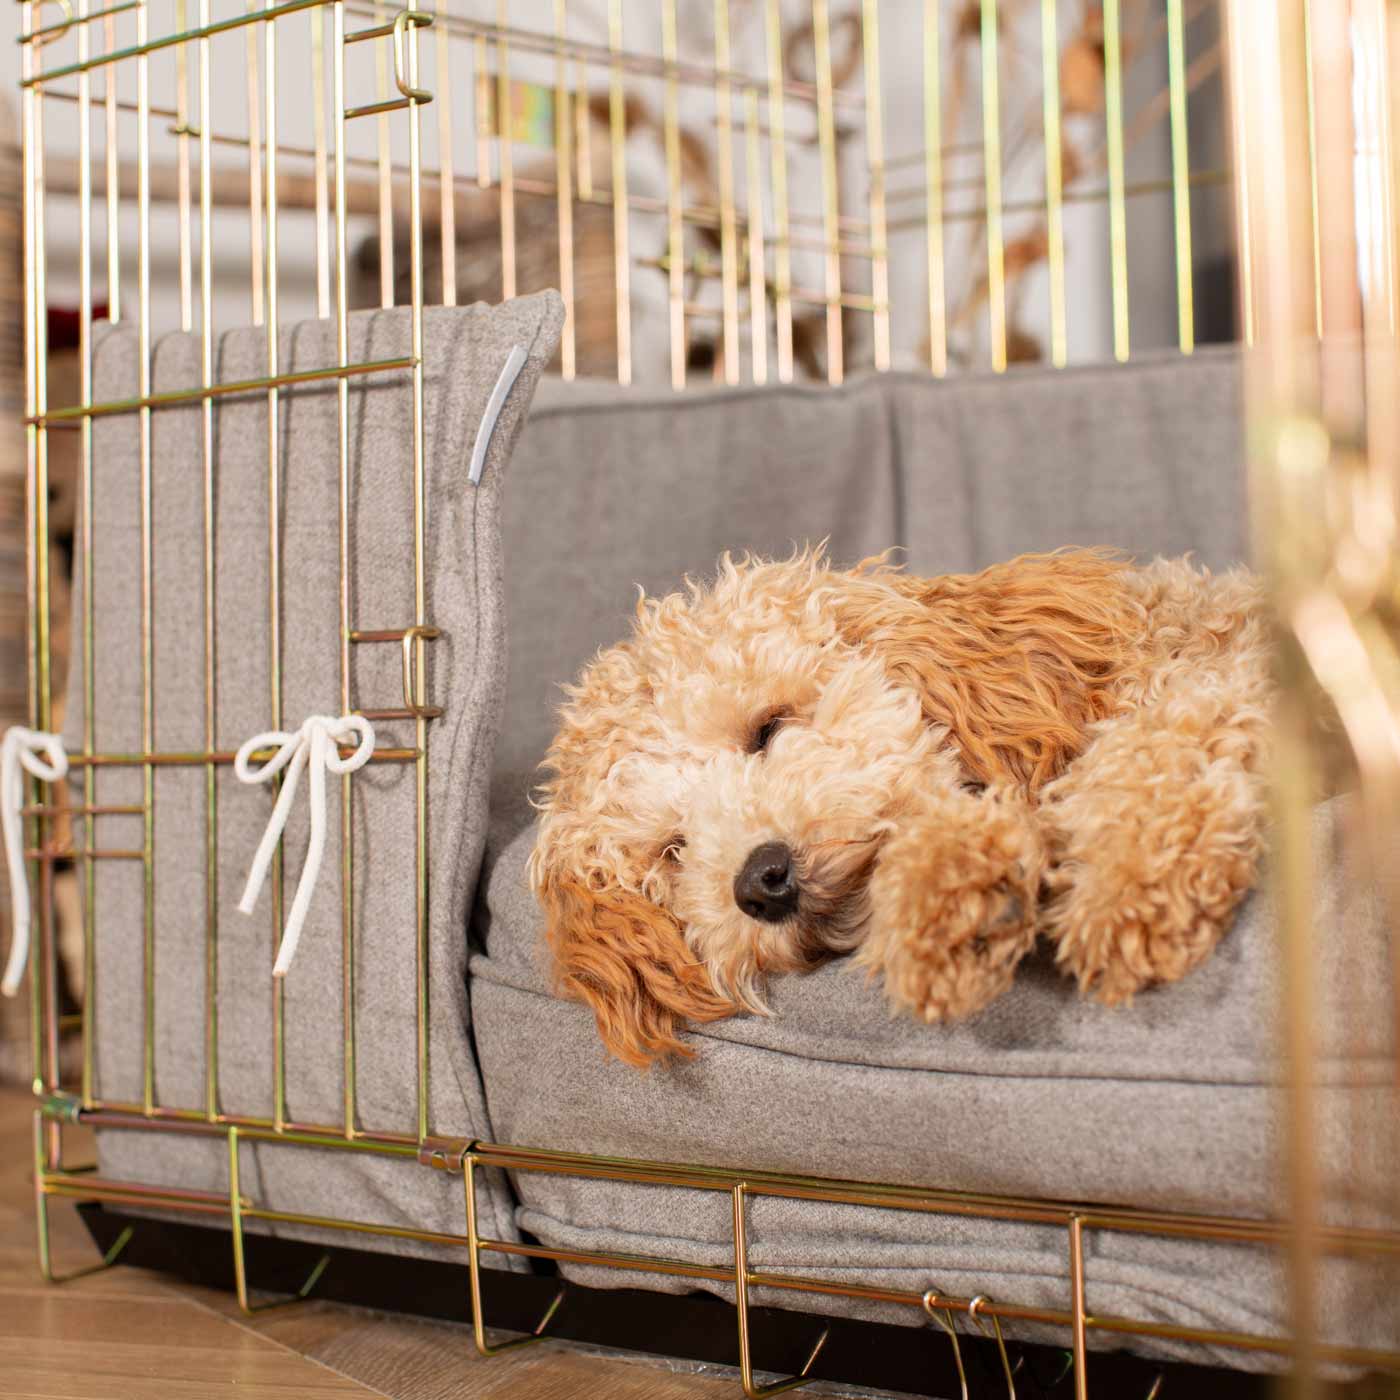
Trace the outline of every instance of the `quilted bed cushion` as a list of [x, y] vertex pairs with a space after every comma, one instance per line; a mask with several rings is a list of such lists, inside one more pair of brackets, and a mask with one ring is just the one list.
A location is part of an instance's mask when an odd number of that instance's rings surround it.
[[[524, 881], [533, 832], [526, 830], [496, 860], [486, 891], [486, 952], [470, 962], [476, 1037], [497, 1141], [637, 1158], [791, 1172], [1013, 1195], [1261, 1217], [1279, 1216], [1277, 1140], [1281, 1111], [1273, 1012], [1279, 1001], [1276, 935], [1265, 896], [1253, 895], [1211, 961], [1184, 982], [1141, 995], [1130, 1010], [1084, 1002], [1044, 955], [1030, 960], [1009, 993], [970, 1022], [937, 1028], [890, 1017], [879, 991], [844, 961], [772, 984], [771, 1017], [744, 1016], [706, 1026], [693, 1035], [694, 1060], [642, 1074], [606, 1056], [588, 1009], [553, 998], [544, 964], [542, 919]], [[1066, 1308], [1065, 1231], [1050, 1227], [755, 1198], [750, 1209], [755, 1268]], [[1092, 1311], [1210, 1328], [1285, 1333], [1287, 1313], [1281, 1255], [1260, 1248], [1091, 1231], [1085, 1238], [1088, 1294]], [[723, 1195], [518, 1173], [519, 1226], [552, 1247], [611, 1249], [721, 1266], [733, 1259], [729, 1203]], [[1373, 1006], [1363, 1016], [1357, 991], [1390, 985], [1384, 920], [1355, 873], [1340, 867], [1320, 888], [1317, 928], [1349, 932], [1328, 942], [1320, 993], [1333, 1029], [1322, 1062], [1321, 1120], [1340, 1160], [1344, 1124], [1384, 1111], [1394, 1064], [1388, 1038], [1357, 1030], [1376, 1021]], [[1326, 1266], [1323, 1285], [1329, 1338], [1376, 1346], [1400, 1329], [1400, 1303], [1384, 1285], [1384, 1273], [1356, 1260]], [[693, 1281], [568, 1266], [569, 1275], [594, 1286], [695, 1287]], [[917, 1310], [803, 1296], [800, 1306], [921, 1324]], [[1339, 816], [1329, 804], [1315, 818], [1319, 849], [1331, 848]], [[1144, 1349], [1200, 1359], [1200, 1351], [1155, 1342]], [[1227, 1364], [1265, 1366], [1267, 1358], [1220, 1352]], [[1384, 1163], [1354, 1164], [1371, 1181], [1384, 1182]], [[791, 1294], [767, 1294], [762, 1302], [795, 1307]]]
[[[562, 304], [553, 292], [495, 308], [430, 309], [425, 316], [426, 619], [443, 634], [428, 646], [429, 700], [445, 712], [428, 724], [428, 1113], [433, 1130], [467, 1137], [489, 1130], [468, 1030], [463, 932], [483, 847], [490, 758], [502, 701], [504, 657], [499, 518], [504, 473], [537, 380], [561, 330]], [[200, 1111], [206, 1102], [206, 843], [216, 840], [218, 1104], [223, 1113], [271, 1117], [274, 1099], [272, 957], [278, 936], [266, 887], [249, 917], [236, 909], [275, 797], [270, 787], [242, 786], [227, 763], [216, 768], [211, 832], [203, 765], [157, 767], [154, 777], [154, 1091], [160, 1106]], [[386, 758], [353, 775], [357, 1123], [365, 1129], [413, 1135], [417, 1126], [415, 858], [415, 765]], [[319, 379], [280, 394], [281, 729], [340, 710], [338, 385]], [[227, 752], [273, 726], [270, 705], [268, 397], [259, 391], [214, 400], [214, 609], [217, 641], [213, 748]], [[205, 751], [203, 457], [198, 403], [152, 414], [155, 749], [168, 753]], [[414, 622], [412, 392], [406, 369], [349, 379], [350, 627], [393, 631]], [[102, 752], [139, 753], [142, 744], [140, 442], [136, 415], [95, 420], [93, 595], [96, 748]], [[344, 1111], [340, 779], [328, 777], [326, 853], [295, 962], [285, 980], [286, 1111], [292, 1122], [339, 1125]], [[443, 1231], [462, 1229], [460, 1194], [416, 1167], [368, 1154], [244, 1144], [244, 1187], [263, 1207]], [[141, 862], [109, 860], [95, 865], [97, 1091], [103, 1099], [140, 1103], [143, 1086], [143, 886]], [[227, 1191], [227, 1148], [221, 1139], [115, 1130], [98, 1134], [102, 1174], [118, 1179]], [[351, 705], [369, 711], [403, 706], [399, 645], [351, 645]], [[403, 308], [351, 317], [351, 362], [394, 361], [410, 354], [410, 314]], [[98, 402], [135, 397], [139, 359], [134, 329], [105, 327], [94, 361]], [[278, 365], [291, 374], [336, 364], [335, 324], [322, 320], [282, 328]], [[266, 333], [238, 328], [216, 341], [215, 382], [242, 382], [266, 374]], [[199, 339], [171, 334], [155, 348], [152, 385], [157, 394], [199, 385]], [[514, 348], [527, 358], [491, 434], [479, 486], [467, 474], [490, 394]], [[303, 778], [285, 835], [284, 908], [289, 907], [308, 843], [309, 782]], [[141, 803], [140, 766], [98, 769], [98, 804]], [[99, 817], [99, 847], [141, 849], [141, 816]], [[69, 747], [82, 748], [82, 666], [74, 663], [66, 717]], [[413, 747], [413, 722], [378, 722], [379, 749]], [[494, 1180], [484, 1199], [495, 1228], [511, 1229]]]

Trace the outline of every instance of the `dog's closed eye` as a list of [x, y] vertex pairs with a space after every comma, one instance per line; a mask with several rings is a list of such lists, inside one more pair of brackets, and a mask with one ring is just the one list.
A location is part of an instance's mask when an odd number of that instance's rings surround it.
[[791, 718], [791, 711], [780, 709], [762, 714], [754, 725], [746, 751], [751, 754], [761, 753], [765, 751], [785, 721]]

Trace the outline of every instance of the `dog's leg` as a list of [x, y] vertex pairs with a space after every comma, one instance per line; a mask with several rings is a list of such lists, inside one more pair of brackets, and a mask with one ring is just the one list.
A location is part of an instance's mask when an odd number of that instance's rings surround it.
[[1104, 723], [1084, 753], [1043, 792], [1040, 813], [1050, 851], [1046, 932], [1058, 942], [1057, 961], [1085, 990], [1107, 1004], [1123, 1003], [1148, 985], [1180, 979], [1208, 956], [1229, 924], [1238, 903], [1255, 882], [1263, 841], [1265, 794], [1260, 776], [1267, 712], [1263, 671], [1246, 662], [1234, 674], [1215, 669], [1183, 678], [1147, 706]]
[[870, 881], [871, 929], [856, 958], [860, 963], [882, 974], [891, 1006], [931, 1022], [971, 1015], [1008, 988], [1018, 963], [1035, 942], [1038, 898], [1044, 863], [1042, 843], [1025, 801], [1009, 793], [973, 794], [956, 789], [931, 795], [886, 844]]

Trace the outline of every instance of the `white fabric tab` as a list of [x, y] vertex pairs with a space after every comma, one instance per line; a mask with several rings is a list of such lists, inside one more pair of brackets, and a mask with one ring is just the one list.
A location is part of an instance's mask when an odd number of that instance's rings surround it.
[[6, 731], [0, 745], [0, 814], [9, 880], [13, 930], [11, 948], [0, 989], [6, 997], [14, 997], [28, 961], [31, 917], [28, 880], [25, 868], [22, 843], [24, 784], [21, 769], [48, 783], [60, 781], [68, 771], [68, 759], [60, 736], [15, 726]]
[[[369, 761], [376, 747], [373, 726], [361, 715], [310, 716], [295, 733], [273, 731], [255, 735], [242, 745], [235, 756], [234, 773], [240, 781], [250, 784], [266, 783], [285, 768], [286, 777], [252, 864], [238, 910], [246, 914], [253, 910], [294, 800], [302, 770], [310, 765], [310, 835], [304, 865], [286, 923], [272, 974], [284, 977], [292, 961], [320, 869], [325, 840], [326, 772], [341, 774], [356, 771]], [[275, 747], [276, 753], [257, 769], [248, 767], [254, 751]], [[355, 752], [342, 759], [338, 744], [357, 742]]]
[[474, 485], [479, 484], [484, 469], [486, 453], [500, 413], [527, 359], [526, 351], [516, 345], [511, 350], [493, 389], [482, 418], [473, 448], [469, 471], [469, 480]]

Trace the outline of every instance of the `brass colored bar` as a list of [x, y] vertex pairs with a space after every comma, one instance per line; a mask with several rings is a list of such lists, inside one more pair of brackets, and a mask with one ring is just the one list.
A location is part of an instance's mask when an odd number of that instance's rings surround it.
[[[270, 728], [282, 729], [282, 603], [280, 439], [280, 396], [276, 381], [280, 373], [279, 258], [279, 211], [276, 188], [277, 162], [277, 32], [275, 20], [264, 25], [265, 55], [264, 87], [266, 158], [266, 332], [267, 404], [266, 451], [268, 576], [268, 639]], [[273, 978], [273, 1084], [274, 1122], [280, 1127], [286, 1120], [285, 1005], [285, 981]], [[270, 874], [271, 947], [274, 954], [281, 938], [283, 923], [283, 854], [280, 842], [273, 853]]]
[[1308, 151], [1312, 225], [1312, 245], [1316, 334], [1321, 337], [1323, 333], [1323, 292], [1320, 213], [1319, 209], [1317, 131], [1312, 0], [1302, 0], [1306, 73], [1305, 86], [1307, 103]]
[[[418, 80], [418, 24], [404, 24], [409, 85], [399, 87], [412, 93], [409, 109], [410, 205], [409, 218], [412, 378], [412, 429], [414, 580], [415, 617], [404, 639], [405, 691], [410, 690], [409, 647], [419, 676], [426, 676], [425, 642], [437, 633], [427, 625], [426, 542], [429, 521], [425, 465], [423, 354], [424, 350], [421, 182], [421, 119]], [[415, 820], [415, 947], [417, 1086], [417, 1134], [420, 1141], [429, 1133], [429, 1096], [429, 840], [427, 810], [429, 776], [427, 718], [420, 707], [415, 720]], [[418, 0], [407, 0], [407, 15], [415, 14]]]
[[196, 389], [169, 391], [129, 400], [59, 409], [26, 421], [52, 425], [64, 421], [121, 414], [232, 395], [264, 391], [333, 379], [411, 368], [415, 362], [410, 355], [386, 360], [332, 366], [225, 383], [212, 383]]
[[496, 46], [496, 123], [500, 200], [500, 214], [499, 218], [502, 262], [502, 299], [513, 299], [516, 294], [516, 250], [512, 112], [510, 72], [509, 39], [506, 32], [507, 0], [497, 0], [497, 12], [499, 37]]
[[325, 49], [325, 18], [323, 8], [317, 7], [310, 11], [311, 59], [312, 67], [312, 108], [314, 163], [314, 203], [315, 207], [317, 314], [320, 319], [328, 319], [330, 315], [329, 191], [326, 116]]
[[[216, 481], [215, 477], [213, 403], [209, 397], [201, 397], [203, 621], [204, 738], [206, 749], [213, 751], [217, 745], [216, 533]], [[205, 1114], [212, 1122], [219, 1112], [218, 1003], [218, 845], [217, 770], [212, 763], [205, 766], [205, 934], [204, 999], [205, 1023]], [[200, 374], [202, 390], [213, 385], [212, 132], [212, 39], [199, 39], [200, 297]], [[200, 0], [200, 27], [209, 26], [211, 0]]]
[[[356, 1134], [357, 1073], [353, 853], [354, 846], [352, 774], [345, 773], [341, 783], [341, 898], [343, 1134], [350, 1141]], [[345, 96], [345, 5], [338, 0], [333, 9], [333, 96], [336, 125], [334, 168], [337, 361], [342, 369], [349, 364], [347, 210]], [[351, 697], [350, 624], [351, 576], [351, 525], [348, 379], [342, 372], [337, 385], [339, 680], [342, 713], [349, 713]]]
[[451, 38], [447, 30], [439, 30], [434, 39], [437, 84], [442, 96], [438, 109], [438, 168], [441, 278], [441, 299], [444, 306], [455, 306], [457, 302], [455, 175], [453, 149], [453, 109], [451, 100], [450, 49]]
[[[1253, 287], [1253, 242], [1250, 179], [1251, 152], [1248, 126], [1243, 113], [1244, 94], [1241, 76], [1244, 71], [1244, 56], [1241, 50], [1241, 19], [1236, 4], [1229, 4], [1224, 8], [1223, 17], [1228, 57], [1227, 79], [1231, 130], [1232, 166], [1234, 170], [1236, 267], [1239, 281], [1239, 305], [1241, 328], [1246, 347], [1252, 347], [1255, 333], [1255, 313]], [[1321, 305], [1320, 252], [1315, 242], [1318, 277], [1317, 306], [1319, 318]], [[1316, 179], [1316, 161], [1311, 165]], [[1313, 84], [1308, 82], [1309, 93], [1313, 92]]]
[[[610, 65], [609, 100], [609, 136], [611, 160], [614, 249], [614, 281], [616, 304], [616, 350], [618, 382], [625, 386], [632, 382], [632, 361], [630, 290], [630, 262], [626, 151], [626, 110], [622, 68], [619, 61]], [[620, 55], [622, 51], [622, 0], [609, 0], [609, 46], [611, 54]]]
[[227, 1215], [229, 1208], [226, 1201], [220, 1204], [211, 1204], [195, 1201], [175, 1202], [98, 1186], [90, 1189], [74, 1183], [43, 1190], [44, 1197], [83, 1202], [98, 1201], [139, 1208], [155, 1206], [197, 1214]]
[[[78, 76], [79, 152], [79, 364], [81, 404], [89, 405], [92, 397], [92, 227], [90, 77], [86, 72]], [[93, 578], [93, 473], [91, 425], [85, 421], [80, 438], [81, 563], [82, 624], [83, 749], [90, 754], [95, 747], [95, 698]], [[81, 1018], [82, 1057], [81, 1096], [84, 1107], [92, 1104], [95, 1087], [95, 930], [96, 871], [90, 863], [83, 869], [83, 952], [84, 990]], [[96, 846], [95, 816], [124, 810], [128, 814], [142, 814], [142, 807], [102, 808], [96, 801], [96, 771], [88, 767], [83, 773], [83, 840], [86, 850]], [[78, 0], [77, 56], [81, 62], [89, 56], [90, 32], [86, 25], [88, 0]]]
[[724, 75], [730, 67], [730, 49], [728, 0], [714, 0], [715, 55], [717, 75], [714, 88], [716, 115], [718, 183], [721, 249], [723, 377], [727, 384], [736, 385], [740, 379], [738, 332], [738, 260], [733, 158], [732, 87]]
[[674, 71], [678, 58], [676, 0], [662, 0], [662, 50], [667, 66], [663, 120], [667, 186], [667, 208], [668, 250], [667, 263], [671, 380], [673, 390], [684, 390], [687, 370], [687, 344], [685, 290], [684, 222], [679, 120], [679, 83]]
[[70, 851], [47, 847], [27, 848], [24, 853], [26, 858], [48, 861], [58, 858], [69, 858], [81, 862], [111, 859], [143, 861], [146, 853], [142, 850], [99, 850], [83, 849]]
[[1167, 0], [1169, 80], [1171, 104], [1171, 130], [1179, 339], [1182, 354], [1192, 354], [1195, 342], [1194, 323], [1191, 221], [1185, 63], [1185, 45], [1182, 0]]
[[[390, 113], [407, 109], [410, 99], [402, 98], [387, 99], [368, 104], [347, 109], [344, 114], [346, 121], [373, 116], [384, 116]], [[386, 307], [392, 305], [393, 252], [385, 260], [388, 270], [381, 270], [381, 304]], [[388, 283], [390, 300], [383, 301], [386, 276]], [[385, 182], [381, 182], [379, 186], [381, 193], [381, 209], [383, 206], [383, 194], [386, 188]], [[386, 161], [388, 147], [386, 141], [382, 148]], [[390, 224], [393, 214], [389, 214]]]
[[484, 189], [491, 185], [491, 171], [490, 112], [491, 102], [486, 60], [486, 41], [479, 35], [473, 42], [474, 62], [474, 73], [473, 134], [476, 151], [477, 183], [479, 188]]
[[[145, 766], [164, 767], [169, 766], [232, 765], [236, 752], [219, 750], [196, 752], [164, 752], [85, 754], [69, 755], [69, 766], [75, 768], [93, 765], [101, 767]], [[369, 762], [396, 761], [413, 761], [417, 756], [417, 750], [412, 748], [377, 748]], [[274, 751], [270, 750], [256, 752], [255, 757], [264, 760], [271, 757]], [[352, 753], [353, 749], [342, 746], [339, 752], [344, 757]]]
[[745, 94], [746, 141], [748, 187], [747, 191], [746, 230], [749, 258], [750, 341], [753, 383], [764, 385], [768, 379], [767, 282], [764, 252], [765, 247], [758, 97], [754, 88], [747, 88]]
[[996, 0], [981, 0], [982, 110], [986, 214], [987, 274], [991, 365], [996, 372], [1003, 372], [1007, 366], [1004, 237], [1002, 217], [1000, 110], [998, 56], [998, 12]]
[[[587, 202], [594, 200], [592, 173], [592, 122], [589, 108], [587, 75], [584, 64], [580, 62], [577, 67], [574, 102], [575, 138], [577, 181], [580, 200]], [[478, 162], [484, 173], [486, 167], [484, 162]]]
[[927, 266], [930, 370], [939, 377], [947, 373], [948, 359], [944, 237], [943, 233], [942, 100], [940, 29], [941, 17], [939, 0], [924, 0], [923, 90], [925, 185], [925, 235]]
[[[176, 83], [176, 147], [179, 286], [180, 302], [180, 329], [187, 334], [193, 326], [193, 299], [191, 265], [191, 201], [188, 66], [187, 46], [182, 43], [175, 47]], [[186, 11], [187, 0], [175, 0], [175, 21], [177, 30], [184, 30], [187, 22]]]
[[402, 1158], [417, 1158], [418, 1138], [397, 1134], [360, 1132], [347, 1141], [339, 1127], [290, 1122], [279, 1130], [271, 1119], [244, 1115], [222, 1114], [212, 1124], [201, 1109], [174, 1109], [158, 1106], [151, 1117], [144, 1116], [140, 1104], [99, 1103], [95, 1110], [80, 1113], [80, 1122], [104, 1129], [133, 1129], [138, 1131], [222, 1137], [229, 1127], [238, 1127], [243, 1140], [320, 1148], [341, 1149]]
[[1081, 1221], [1077, 1216], [1071, 1218], [1069, 1225], [1069, 1259], [1071, 1291], [1074, 1386], [1076, 1400], [1088, 1400], [1085, 1287]]
[[[148, 755], [155, 747], [154, 541], [151, 409], [139, 409], [141, 598], [140, 603], [141, 665], [141, 743]], [[138, 395], [144, 399], [151, 395], [152, 350], [151, 346], [149, 58], [144, 50], [137, 56], [138, 148]], [[144, 1012], [143, 1035], [143, 1107], [148, 1114], [155, 1106], [155, 834], [154, 767], [149, 762], [143, 765], [143, 934]], [[147, 41], [149, 6], [144, 1], [136, 13], [138, 47]]]
[[[27, 44], [72, 29], [81, 36], [81, 27], [90, 22], [133, 10], [140, 4], [142, 0], [127, 0], [122, 3], [103, 9], [87, 12], [81, 4], [78, 13], [51, 25], [17, 36], [16, 43]], [[81, 51], [84, 46], [80, 45], [80, 60], [85, 56]]]
[[63, 806], [52, 804], [28, 804], [21, 808], [21, 814], [25, 816], [58, 816], [62, 815], [79, 816], [120, 815], [142, 815], [145, 809], [139, 804], [116, 805], [89, 805]]
[[69, 1193], [92, 1197], [98, 1192], [114, 1193], [126, 1198], [152, 1200], [178, 1207], [189, 1204], [200, 1204], [226, 1211], [228, 1207], [228, 1194], [109, 1179], [86, 1172], [69, 1174], [45, 1171], [40, 1178], [40, 1187], [47, 1194]]
[[567, 0], [555, 0], [555, 30], [558, 41], [555, 63], [555, 175], [557, 190], [556, 207], [559, 247], [559, 289], [565, 312], [560, 342], [560, 364], [562, 377], [567, 381], [576, 377], [576, 351], [571, 126], [570, 122], [571, 102], [567, 84], [566, 43], [567, 21]]
[[241, 1190], [239, 1152], [239, 1129], [231, 1126], [227, 1131], [229, 1192], [228, 1210], [230, 1217], [235, 1273], [236, 1296], [241, 1310], [247, 1313], [251, 1311], [247, 1287], [242, 1215], [244, 1198]]
[[881, 372], [890, 369], [892, 356], [889, 297], [889, 254], [886, 221], [886, 180], [883, 133], [883, 94], [879, 51], [878, 0], [862, 0], [862, 44], [864, 53], [867, 156], [869, 185], [868, 204], [873, 253], [871, 266], [874, 334], [874, 367]]
[[1047, 263], [1049, 275], [1051, 332], [1050, 357], [1054, 366], [1063, 367], [1068, 358], [1065, 270], [1063, 154], [1059, 84], [1059, 46], [1057, 0], [1042, 0], [1042, 81], [1046, 192]]
[[242, 1213], [244, 1220], [255, 1220], [403, 1239], [452, 1247], [461, 1247], [467, 1242], [463, 1236], [366, 1222], [343, 1220], [338, 1218], [249, 1207], [245, 1207]]
[[[329, 3], [333, 0], [286, 0], [282, 4], [265, 9], [256, 10], [250, 9], [243, 14], [191, 30], [164, 35], [154, 40], [139, 38], [137, 44], [128, 48], [109, 52], [80, 64], [76, 63], [51, 70], [39, 77], [22, 80], [21, 87], [29, 87], [40, 81], [46, 82], [117, 63], [133, 58], [141, 58], [170, 47], [286, 16], [310, 8]], [[145, 0], [138, 0], [138, 12]]]
[[[262, 141], [259, 110], [259, 58], [256, 32], [250, 27], [245, 34], [248, 131], [247, 142], [251, 321], [256, 327], [263, 324], [265, 297], [263, 283], [263, 236], [261, 151]], [[252, 12], [257, 0], [246, 0], [248, 11]]]
[[1115, 358], [1121, 362], [1130, 357], [1126, 213], [1124, 195], [1124, 151], [1123, 130], [1122, 51], [1120, 28], [1120, 0], [1103, 0], [1103, 24], [1105, 107], [1109, 193], [1110, 247]]
[[[390, 126], [387, 119], [390, 113], [407, 107], [407, 97], [402, 95], [396, 100], [389, 99], [386, 55], [382, 44], [374, 47], [376, 100], [373, 104], [351, 109], [345, 113], [347, 120], [376, 114], [378, 171], [378, 255], [380, 279], [380, 302], [382, 307], [393, 307], [395, 300], [395, 277], [396, 249], [394, 245], [393, 209], [390, 190], [391, 170]], [[386, 13], [384, 5], [376, 0], [373, 9], [375, 15], [382, 23]]]
[[814, 50], [818, 94], [817, 121], [823, 203], [823, 229], [826, 246], [825, 269], [826, 292], [827, 368], [828, 382], [836, 386], [844, 380], [844, 359], [841, 261], [836, 247], [839, 225], [839, 194], [830, 37], [829, 0], [813, 0], [812, 11]]
[[768, 115], [770, 134], [770, 163], [776, 246], [774, 302], [777, 337], [777, 374], [780, 382], [787, 383], [793, 380], [794, 362], [791, 297], [791, 262], [785, 129], [783, 66], [783, 45], [780, 0], [765, 0], [765, 40], [768, 69]]
[[[110, 74], [105, 86], [105, 191], [107, 203], [106, 237], [107, 243], [107, 295], [110, 321], [115, 325], [121, 320], [119, 207], [120, 193], [116, 81]], [[115, 18], [109, 14], [103, 21], [105, 51], [109, 56], [115, 52], [116, 37]], [[135, 0], [138, 7], [144, 0]]]

